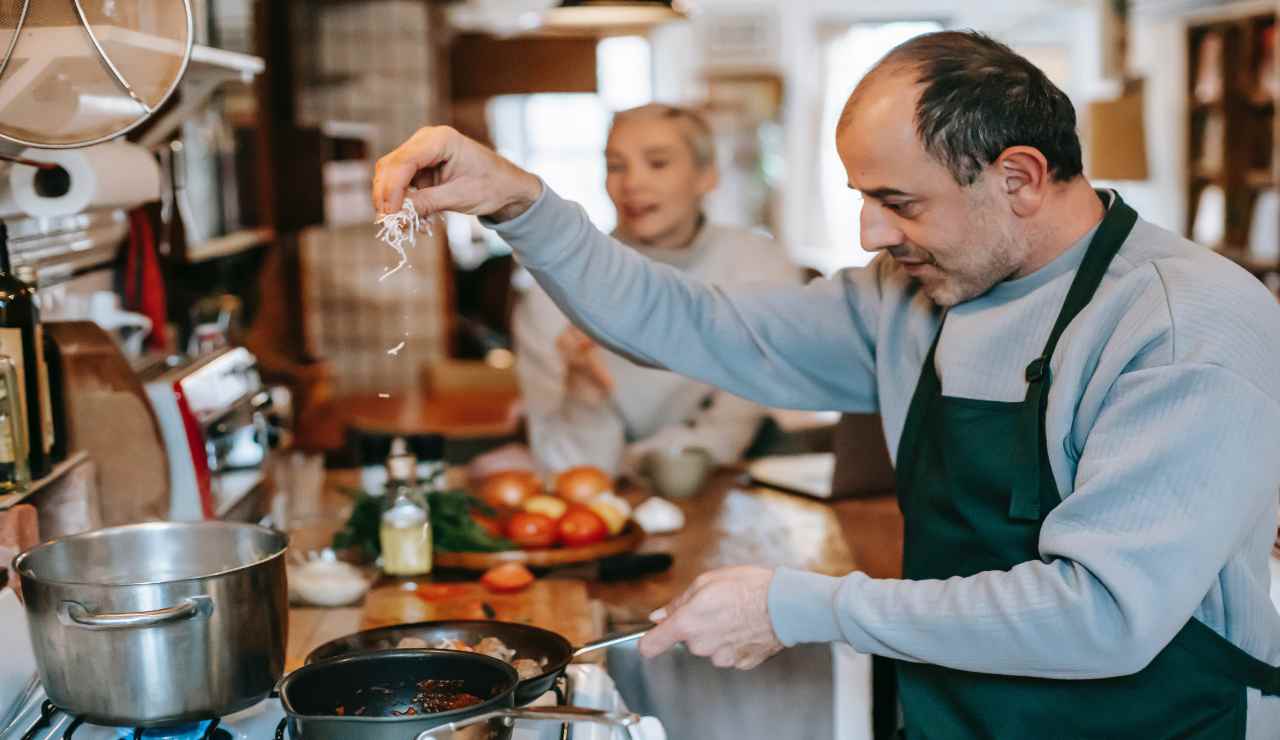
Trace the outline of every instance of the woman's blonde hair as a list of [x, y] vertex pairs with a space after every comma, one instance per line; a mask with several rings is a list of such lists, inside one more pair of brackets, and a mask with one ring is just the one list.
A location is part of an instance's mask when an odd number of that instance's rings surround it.
[[626, 121], [654, 120], [668, 120], [677, 124], [693, 155], [696, 166], [703, 168], [715, 165], [716, 155], [714, 141], [710, 127], [704, 118], [692, 109], [679, 106], [655, 103], [645, 105], [617, 112], [613, 118], [611, 130]]

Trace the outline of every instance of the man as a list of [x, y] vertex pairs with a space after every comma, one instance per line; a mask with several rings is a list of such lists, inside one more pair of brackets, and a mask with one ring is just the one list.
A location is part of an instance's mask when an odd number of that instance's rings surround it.
[[1137, 218], [1116, 192], [1095, 192], [1083, 177], [1073, 107], [1039, 70], [1006, 47], [978, 34], [950, 32], [914, 38], [888, 54], [852, 94], [836, 141], [851, 187], [863, 193], [862, 244], [881, 253], [869, 267], [800, 288], [747, 294], [702, 286], [661, 267], [647, 266], [592, 229], [582, 214], [523, 172], [447, 130], [425, 129], [378, 165], [374, 204], [390, 211], [419, 171], [436, 167], [443, 183], [413, 195], [421, 210], [453, 208], [489, 214], [535, 276], [586, 331], [614, 348], [770, 405], [881, 412], [895, 463], [906, 534], [903, 581], [877, 580], [855, 573], [839, 579], [785, 569], [735, 568], [708, 573], [663, 610], [640, 649], [654, 655], [679, 642], [718, 665], [752, 668], [787, 644], [836, 640], [896, 660], [907, 738], [1274, 738], [1280, 720], [1280, 618], [1268, 598], [1268, 548], [1274, 537], [1280, 468], [1280, 309], [1267, 291], [1227, 260]]

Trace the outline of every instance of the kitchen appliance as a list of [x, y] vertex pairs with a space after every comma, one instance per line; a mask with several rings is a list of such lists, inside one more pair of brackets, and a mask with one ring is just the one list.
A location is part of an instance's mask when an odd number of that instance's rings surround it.
[[272, 408], [271, 395], [258, 374], [256, 358], [245, 348], [235, 347], [222, 350], [201, 359], [167, 365], [143, 375], [144, 386], [158, 420], [169, 463], [170, 495], [170, 519], [177, 521], [208, 519], [256, 519], [253, 512], [236, 507], [251, 504], [250, 495], [259, 491], [266, 478], [264, 471], [269, 451], [277, 442], [281, 429]]
[[647, 628], [609, 637], [577, 647], [555, 632], [523, 623], [488, 620], [439, 620], [371, 629], [333, 640], [314, 649], [307, 657], [307, 664], [319, 662], [357, 653], [395, 649], [406, 639], [421, 641], [432, 647], [442, 641], [456, 641], [473, 646], [488, 637], [496, 637], [519, 657], [545, 662], [545, 669], [538, 675], [520, 681], [516, 693], [516, 705], [525, 705], [552, 689], [557, 679], [573, 660], [610, 647], [639, 639], [647, 632]]
[[[288, 719], [280, 724], [276, 740], [345, 740], [356, 737], [371, 740], [445, 739], [468, 740], [511, 740], [514, 720], [593, 722], [626, 729], [639, 724], [640, 717], [630, 713], [567, 707], [516, 708], [517, 670], [503, 661], [478, 653], [424, 649], [382, 651], [353, 655], [306, 665], [283, 680], [278, 691]], [[473, 695], [478, 703], [450, 710], [413, 713], [420, 696], [444, 691], [423, 686], [424, 681], [448, 681], [451, 689]]]
[[286, 641], [287, 601], [285, 566], [286, 534], [255, 525], [218, 522], [182, 523], [158, 522], [102, 529], [47, 542], [23, 553], [13, 563], [21, 580], [27, 619], [41, 682], [52, 706], [81, 722], [134, 727], [161, 727], [205, 720], [239, 711], [265, 700], [283, 674]]

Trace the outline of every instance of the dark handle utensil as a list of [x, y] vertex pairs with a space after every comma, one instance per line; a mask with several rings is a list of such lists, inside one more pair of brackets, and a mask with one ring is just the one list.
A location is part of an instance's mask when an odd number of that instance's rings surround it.
[[673, 563], [673, 556], [666, 553], [628, 553], [601, 559], [599, 563], [599, 579], [603, 582], [609, 582], [632, 579], [664, 572], [670, 568]]

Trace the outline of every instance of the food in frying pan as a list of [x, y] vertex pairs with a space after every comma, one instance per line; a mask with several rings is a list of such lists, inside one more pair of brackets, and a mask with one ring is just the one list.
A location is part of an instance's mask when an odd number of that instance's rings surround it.
[[433, 643], [414, 637], [404, 637], [396, 644], [396, 649], [417, 649], [434, 648], [478, 653], [501, 660], [512, 665], [516, 670], [521, 680], [532, 678], [544, 673], [548, 660], [544, 657], [540, 659], [522, 658], [517, 657], [517, 651], [509, 647], [497, 637], [485, 637], [474, 645], [470, 645], [460, 640], [438, 640]]
[[[480, 703], [484, 699], [464, 691], [464, 681], [459, 679], [424, 679], [416, 684], [416, 690], [408, 705], [402, 708], [392, 708], [385, 716], [405, 717], [436, 713], [460, 709]], [[371, 693], [394, 693], [390, 688], [379, 686], [372, 686], [367, 689]], [[367, 707], [362, 705], [355, 708], [349, 713], [353, 716], [366, 716]], [[338, 706], [335, 710], [336, 716], [346, 716], [348, 712], [346, 706]]]

